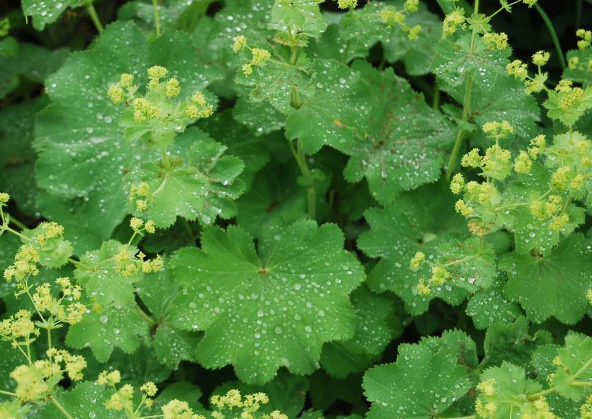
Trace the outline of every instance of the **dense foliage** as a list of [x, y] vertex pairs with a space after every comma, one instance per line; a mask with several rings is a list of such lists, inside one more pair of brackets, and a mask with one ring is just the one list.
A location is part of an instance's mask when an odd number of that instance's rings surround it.
[[0, 264], [0, 419], [83, 419], [262, 419], [313, 418], [592, 419], [592, 37], [589, 0], [565, 2], [552, 21], [537, 0], [384, 0], [131, 0], [24, 0], [0, 20]]

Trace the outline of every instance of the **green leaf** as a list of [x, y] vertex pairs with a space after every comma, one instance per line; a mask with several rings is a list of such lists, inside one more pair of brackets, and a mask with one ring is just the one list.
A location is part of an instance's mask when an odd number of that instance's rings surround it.
[[[432, 71], [436, 74], [439, 87], [445, 91], [453, 91], [465, 84], [466, 78], [470, 76], [475, 86], [492, 86], [500, 78], [508, 78], [505, 69], [510, 50], [496, 51], [490, 50], [479, 35], [476, 39], [474, 51], [471, 52], [472, 35], [463, 33], [455, 42], [449, 39], [442, 39], [434, 48], [435, 55], [432, 64]], [[491, 87], [487, 87], [487, 91], [492, 92]], [[464, 96], [464, 86], [461, 91]]]
[[[385, 52], [385, 58], [390, 62], [402, 61], [408, 74], [412, 76], [420, 76], [430, 73], [430, 65], [434, 55], [434, 47], [439, 42], [442, 37], [442, 20], [435, 14], [431, 13], [425, 3], [420, 2], [419, 7], [417, 12], [409, 14], [405, 23], [411, 28], [420, 25], [421, 29], [417, 39], [413, 40], [409, 39], [408, 35], [398, 26], [387, 28], [387, 33], [392, 32], [382, 42]], [[399, 0], [393, 3], [399, 8], [403, 8], [404, 0]], [[369, 5], [378, 3], [368, 3]]]
[[[264, 138], [252, 135], [255, 130], [255, 127], [248, 125], [248, 129], [240, 124], [245, 122], [238, 119], [235, 120], [238, 103], [232, 111], [228, 110], [214, 114], [213, 116], [202, 121], [200, 127], [214, 139], [228, 147], [228, 153], [235, 156], [246, 162], [243, 173], [239, 176], [250, 186], [254, 176], [260, 170], [270, 161], [270, 154], [264, 143]], [[248, 103], [249, 112], [256, 112], [257, 104], [252, 103]]]
[[65, 48], [60, 48], [52, 51], [34, 44], [23, 43], [19, 43], [18, 48], [15, 55], [4, 57], [0, 61], [0, 99], [4, 99], [14, 89], [19, 86], [19, 82], [23, 79], [35, 83], [43, 83], [48, 75], [58, 70], [62, 65], [70, 52]]
[[19, 104], [3, 108], [0, 114], [0, 190], [10, 193], [11, 197], [22, 211], [29, 215], [35, 214], [35, 197], [36, 187], [34, 175], [34, 163], [36, 156], [31, 146], [35, 121], [35, 113], [37, 109], [38, 103], [33, 101], [27, 101]]
[[527, 378], [524, 369], [503, 361], [501, 367], [493, 367], [486, 370], [482, 373], [481, 378], [482, 382], [493, 380], [494, 394], [487, 396], [481, 393], [483, 405], [486, 405], [489, 401], [493, 401], [497, 407], [495, 411], [490, 415], [492, 419], [504, 419], [512, 416], [521, 417], [525, 413], [532, 409], [531, 402], [527, 399], [526, 395], [535, 393], [541, 390], [541, 385], [534, 381]]
[[429, 348], [434, 355], [442, 352], [456, 356], [458, 364], [464, 366], [468, 369], [476, 369], [479, 364], [476, 345], [473, 339], [472, 339], [465, 333], [459, 330], [447, 330], [439, 337], [422, 337], [421, 344]]
[[100, 249], [85, 253], [80, 259], [81, 266], [78, 266], [74, 273], [79, 284], [83, 286], [87, 295], [99, 304], [109, 304], [113, 302], [125, 305], [132, 304], [135, 300], [133, 284], [142, 278], [142, 272], [134, 272], [129, 275], [125, 274], [118, 269], [118, 263], [115, 257], [121, 252], [131, 257], [138, 251], [133, 247], [129, 247], [114, 240], [111, 240], [103, 243]]
[[[514, 135], [510, 138], [499, 141], [500, 145], [512, 149], [517, 149], [519, 145], [524, 145], [537, 134], [538, 127], [537, 123], [540, 119], [540, 108], [535, 98], [525, 93], [524, 83], [502, 72], [493, 80], [491, 85], [476, 83], [472, 86], [471, 103], [470, 107], [472, 114], [470, 120], [480, 126], [473, 135], [473, 140], [485, 148], [489, 147], [493, 144], [492, 140], [487, 138], [481, 127], [488, 122], [505, 120], [510, 123], [514, 130]], [[461, 95], [461, 89], [450, 92], [456, 100], [462, 103], [464, 99]], [[516, 141], [516, 136], [523, 141]]]
[[364, 377], [363, 386], [367, 399], [373, 404], [365, 418], [372, 419], [405, 418], [431, 418], [439, 416], [451, 406], [456, 400], [464, 395], [471, 387], [465, 367], [457, 365], [455, 358], [444, 352], [432, 353], [426, 346], [404, 344], [399, 346], [399, 354], [396, 363], [377, 366], [367, 371]]
[[585, 85], [590, 85], [592, 82], [592, 72], [589, 71], [589, 63], [592, 58], [592, 48], [588, 48], [584, 50], [572, 50], [567, 52], [566, 56], [568, 60], [578, 59], [578, 63], [572, 68], [571, 64], [563, 73], [563, 78]]
[[238, 212], [236, 223], [255, 238], [259, 237], [265, 228], [272, 224], [288, 225], [295, 221], [306, 218], [306, 201], [305, 190], [293, 181], [300, 173], [292, 166], [282, 166], [281, 173], [270, 168], [261, 172], [255, 177], [252, 189], [237, 200]]
[[554, 376], [551, 381], [552, 385], [557, 388], [557, 392], [563, 396], [578, 402], [590, 394], [589, 390], [592, 385], [592, 338], [587, 336], [570, 331], [566, 337], [565, 342], [565, 346], [557, 351], [557, 355], [560, 361]]
[[586, 292], [592, 284], [592, 250], [590, 244], [580, 233], [572, 235], [565, 240], [547, 256], [536, 256], [528, 254], [509, 253], [502, 258], [499, 264], [500, 268], [508, 273], [508, 282], [505, 288], [508, 297], [519, 302], [526, 311], [529, 318], [539, 323], [553, 316], [563, 323], [572, 324], [581, 319], [585, 313], [587, 306]]
[[142, 301], [150, 311], [155, 321], [151, 335], [156, 355], [160, 362], [172, 368], [177, 368], [179, 363], [183, 360], [194, 361], [196, 349], [201, 337], [198, 333], [177, 329], [174, 325], [174, 320], [171, 311], [174, 299], [179, 295], [181, 288], [174, 282], [165, 263], [165, 270], [147, 275], [137, 286], [137, 291]]
[[[104, 404], [111, 396], [114, 392], [111, 388], [97, 384], [97, 382], [85, 381], [76, 385], [72, 390], [65, 392], [59, 392], [55, 397], [60, 404], [73, 418], [121, 419], [121, 413], [116, 411], [107, 409]], [[36, 417], [40, 419], [54, 419], [63, 417], [63, 413], [54, 405], [49, 402], [43, 410]]]
[[288, 138], [301, 138], [305, 152], [317, 151], [324, 143], [352, 157], [344, 171], [345, 178], [351, 182], [357, 182], [366, 177], [373, 197], [383, 204], [393, 201], [402, 191], [414, 189], [424, 184], [437, 181], [444, 161], [444, 151], [453, 141], [453, 134], [448, 123], [440, 114], [429, 107], [420, 95], [413, 92], [407, 82], [395, 76], [392, 71], [379, 72], [366, 64], [357, 63], [352, 71], [344, 66], [339, 66], [329, 61], [315, 63], [321, 86], [314, 97], [289, 116], [286, 129]]
[[138, 211], [133, 200], [128, 200], [128, 210], [138, 216], [151, 219], [158, 228], [166, 228], [174, 224], [177, 215], [189, 220], [199, 219], [205, 226], [214, 222], [218, 216], [226, 220], [236, 214], [236, 207], [233, 201], [244, 191], [244, 184], [237, 177], [245, 166], [239, 158], [231, 156], [222, 156], [227, 148], [219, 143], [199, 141], [193, 144], [180, 161], [176, 161], [169, 166], [161, 161], [157, 163], [151, 162], [144, 163], [130, 174], [128, 180], [134, 187], [145, 182], [151, 189], [147, 198], [148, 210]]
[[321, 355], [321, 365], [331, 375], [337, 378], [342, 379], [355, 372], [363, 372], [372, 364], [372, 360], [382, 353], [393, 337], [393, 330], [390, 323], [396, 324], [391, 317], [393, 313], [391, 299], [385, 295], [376, 295], [369, 291], [365, 286], [361, 286], [351, 294], [351, 302], [357, 317], [356, 333], [352, 339], [341, 342], [330, 342], [323, 346], [323, 351]]
[[497, 279], [495, 280], [496, 284], [491, 288], [481, 290], [474, 295], [469, 301], [466, 308], [467, 315], [471, 316], [475, 327], [480, 330], [485, 329], [495, 324], [509, 324], [522, 315], [522, 311], [519, 305], [509, 300], [505, 294], [503, 288], [506, 282], [505, 275], [499, 274]]
[[415, 191], [401, 195], [396, 203], [382, 208], [374, 208], [366, 211], [365, 217], [370, 227], [369, 231], [361, 235], [358, 241], [358, 247], [370, 257], [382, 258], [369, 275], [368, 284], [371, 289], [381, 293], [389, 289], [403, 299], [407, 312], [416, 315], [425, 312], [431, 299], [438, 297], [452, 304], [459, 304], [465, 297], [465, 292], [457, 287], [447, 284], [442, 287], [436, 287], [430, 296], [423, 297], [417, 294], [417, 286], [421, 277], [431, 277], [430, 268], [426, 263], [417, 273], [410, 269], [410, 260], [418, 250], [425, 254], [428, 261], [438, 257], [440, 245], [458, 237], [462, 239], [466, 234], [466, 222], [454, 210], [455, 197], [447, 191], [448, 187], [443, 182], [435, 185], [429, 185]]
[[[248, 96], [249, 100], [256, 103], [267, 102], [275, 109], [281, 113], [288, 115], [293, 109], [291, 105], [292, 99], [292, 92], [294, 89], [299, 92], [302, 99], [311, 95], [311, 88], [308, 86], [309, 78], [300, 67], [293, 66], [288, 64], [283, 65], [270, 61], [266, 61], [263, 65], [252, 66], [252, 73], [247, 75], [242, 71], [238, 72], [235, 80], [238, 85], [242, 85], [248, 87]], [[276, 54], [272, 50], [272, 55]]]
[[312, 0], [276, 0], [271, 12], [269, 28], [275, 30], [283, 32], [292, 31], [301, 36], [318, 38], [327, 27], [327, 22], [320, 10], [318, 1]]
[[198, 346], [198, 359], [205, 367], [218, 368], [232, 363], [240, 379], [248, 383], [265, 383], [274, 377], [279, 367], [285, 365], [292, 373], [307, 374], [316, 370], [323, 342], [351, 338], [355, 324], [355, 315], [346, 297], [364, 278], [361, 267], [355, 258], [343, 250], [343, 235], [335, 225], [327, 224], [318, 228], [314, 221], [300, 221], [280, 233], [260, 239], [258, 253], [248, 234], [239, 228], [232, 226], [225, 232], [215, 226], [203, 232], [201, 239], [202, 249], [182, 249], [174, 255], [171, 262], [177, 281], [188, 290], [177, 298], [172, 309], [178, 326], [187, 330], [205, 330], [205, 336]]
[[237, 100], [236, 104], [232, 111], [233, 117], [239, 122], [247, 126], [252, 133], [258, 136], [270, 133], [281, 129], [285, 126], [286, 120], [286, 116], [267, 102], [254, 102], [245, 97], [240, 96]]
[[540, 345], [551, 343], [551, 335], [543, 329], [531, 334], [529, 330], [529, 323], [527, 319], [523, 317], [519, 317], [513, 324], [495, 324], [487, 330], [484, 342], [484, 348], [485, 356], [482, 362], [482, 367], [495, 366], [499, 365], [504, 361], [510, 362], [519, 365], [526, 365], [529, 361], [535, 348]]
[[[158, 10], [159, 24], [162, 29], [180, 29], [188, 32], [194, 29], [195, 25], [204, 14], [213, 0], [202, 0], [195, 2], [189, 2], [181, 0], [167, 0], [158, 3]], [[143, 0], [136, 0], [125, 3], [117, 10], [117, 19], [120, 21], [135, 20], [137, 24], [147, 31], [155, 31], [154, 10], [154, 6], [151, 1]]]
[[43, 31], [46, 25], [56, 22], [62, 13], [68, 8], [75, 8], [83, 6], [85, 3], [81, 0], [22, 0], [23, 13], [27, 16], [31, 16], [32, 18], [34, 28], [39, 31]]
[[[169, 31], [150, 44], [142, 32], [132, 23], [109, 25], [89, 50], [72, 55], [60, 70], [50, 78], [46, 85], [52, 103], [40, 113], [37, 120], [35, 146], [41, 151], [36, 168], [37, 181], [40, 187], [63, 198], [84, 200], [85, 205], [77, 208], [85, 212], [85, 216], [95, 220], [95, 227], [109, 235], [126, 214], [124, 187], [126, 173], [132, 171], [143, 161], [155, 158], [154, 152], [131, 144], [124, 138], [123, 131], [117, 124], [120, 111], [119, 107], [111, 103], [106, 93], [109, 85], [117, 81], [122, 73], [134, 74], [138, 83], [143, 84], [146, 79], [146, 69], [155, 64], [168, 67], [171, 75], [177, 78], [181, 84], [183, 96], [206, 87], [211, 76], [195, 55], [189, 37], [181, 32]], [[57, 216], [62, 214], [56, 213], [55, 221], [62, 222]]]
[[63, 238], [62, 234], [49, 238], [48, 235], [54, 235], [53, 228], [54, 224], [43, 222], [34, 229], [30, 230], [24, 230], [22, 234], [30, 240], [26, 242], [36, 249], [39, 255], [39, 263], [44, 266], [50, 268], [58, 268], [66, 264], [73, 251], [71, 243]]
[[140, 346], [139, 336], [147, 335], [148, 325], [137, 312], [138, 308], [134, 302], [126, 305], [112, 304], [86, 314], [81, 322], [71, 326], [66, 337], [66, 344], [73, 348], [80, 349], [89, 346], [97, 360], [103, 363], [108, 361], [113, 351], [117, 347], [129, 354], [135, 352]]

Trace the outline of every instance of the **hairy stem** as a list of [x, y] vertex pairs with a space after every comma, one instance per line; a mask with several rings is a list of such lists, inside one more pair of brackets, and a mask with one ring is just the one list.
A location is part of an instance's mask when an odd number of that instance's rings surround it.
[[154, 16], [156, 33], [158, 37], [159, 36], [161, 35], [161, 30], [160, 26], [159, 17], [158, 7], [157, 0], [153, 0]]
[[0, 394], [6, 395], [9, 396], [14, 396], [12, 397], [16, 396], [16, 393], [8, 392], [9, 391], [0, 390]]
[[[446, 179], [450, 180], [461, 147], [464, 139], [465, 133], [463, 129], [460, 127], [448, 164], [446, 171]], [[473, 81], [470, 73], [467, 77], [465, 85], [465, 93], [463, 101], [462, 120], [466, 122], [469, 118], [471, 111], [471, 106], [470, 106], [472, 91], [472, 85]], [[473, 30], [471, 41], [471, 54], [474, 54], [476, 40], [478, 34], [476, 30]], [[475, 0], [474, 7], [474, 15], [478, 14], [479, 8], [479, 0]]]
[[92, 3], [89, 3], [86, 7], [86, 9], [98, 32], [100, 33], [102, 32], [104, 28], [99, 19], [95, 8], [94, 7]]
[[137, 312], [140, 317], [148, 323], [151, 327], [155, 325], [156, 325], [156, 321], [145, 312], [139, 307], [137, 307]]

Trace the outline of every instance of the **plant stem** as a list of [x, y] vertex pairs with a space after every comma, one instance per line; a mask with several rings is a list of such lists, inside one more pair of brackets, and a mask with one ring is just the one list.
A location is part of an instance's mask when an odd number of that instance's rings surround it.
[[[446, 179], [450, 180], [459, 152], [463, 142], [465, 133], [464, 129], [460, 128], [449, 160], [446, 172]], [[466, 122], [469, 118], [471, 110], [472, 82], [472, 76], [468, 73], [465, 86], [465, 93], [463, 101], [462, 120]], [[476, 40], [478, 35], [477, 30], [473, 30], [471, 41], [471, 54], [474, 54]], [[478, 14], [479, 8], [479, 0], [475, 0], [473, 16], [474, 15]]]
[[0, 394], [6, 395], [9, 396], [16, 396], [16, 394], [14, 393], [2, 390], [0, 390]]
[[94, 269], [93, 268], [78, 261], [72, 258], [68, 258], [68, 262], [74, 265], [75, 267], [90, 271]]
[[159, 20], [159, 16], [157, 0], [153, 0], [154, 16], [156, 33], [158, 37], [159, 36], [161, 35], [160, 23]]
[[98, 17], [96, 10], [91, 2], [86, 7], [88, 13], [96, 28], [99, 33], [99, 34], [103, 31], [103, 27]]
[[558, 57], [563, 70], [567, 69], [566, 68], [566, 63], [565, 58], [563, 54], [557, 34], [551, 21], [548, 16], [545, 12], [540, 6], [540, 5], [535, 3], [534, 7], [540, 15], [546, 25], [552, 39]]
[[156, 324], [155, 320], [151, 317], [139, 307], [137, 307], [137, 312], [143, 320], [145, 320], [151, 327], [155, 325]]
[[53, 397], [51, 397], [51, 401], [64, 415], [67, 419], [73, 419], [72, 417], [62, 405]]
[[10, 215], [9, 222], [13, 224], [22, 230], [27, 230], [27, 228], [25, 224], [16, 219], [11, 216]]
[[[302, 148], [302, 144], [300, 139], [297, 139], [297, 147], [296, 151], [290, 139], [288, 139], [289, 146], [295, 158], [303, 177], [310, 179], [311, 173], [307, 163], [305, 154]], [[307, 187], [307, 204], [309, 217], [314, 220], [316, 217], [316, 193], [314, 184], [310, 183]], [[291, 102], [294, 109], [299, 109], [302, 104], [300, 100], [298, 92], [296, 88], [292, 86], [291, 94], [292, 98]]]
[[553, 393], [557, 390], [556, 387], [550, 387], [552, 388], [535, 393], [532, 394], [527, 397], [529, 401], [530, 400], [534, 400], [542, 396]]

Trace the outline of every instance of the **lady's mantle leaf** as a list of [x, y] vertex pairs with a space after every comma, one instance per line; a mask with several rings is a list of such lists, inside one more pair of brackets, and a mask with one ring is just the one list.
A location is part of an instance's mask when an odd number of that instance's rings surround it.
[[[99, 385], [95, 382], [89, 381], [84, 381], [68, 392], [60, 392], [55, 396], [58, 401], [67, 411], [71, 416], [76, 418], [117, 419], [121, 417], [120, 413], [106, 408], [105, 403], [115, 391], [106, 386]], [[53, 419], [63, 417], [63, 413], [52, 403], [48, 403], [44, 409], [36, 416], [40, 419]]]
[[372, 405], [366, 419], [383, 419], [402, 418], [427, 419], [439, 416], [471, 388], [466, 368], [457, 364], [456, 357], [443, 351], [433, 354], [430, 349], [422, 345], [410, 345], [404, 344], [399, 347], [399, 355], [396, 363], [376, 366], [365, 373], [363, 385], [366, 396]]
[[145, 217], [154, 221], [155, 225], [160, 228], [167, 228], [175, 222], [177, 216], [181, 216], [189, 220], [199, 219], [203, 224], [211, 224], [218, 217], [229, 218], [235, 215], [236, 207], [233, 202], [244, 189], [244, 183], [236, 178], [242, 172], [244, 165], [239, 158], [231, 156], [222, 156], [227, 147], [215, 142], [209, 143], [201, 141], [192, 145], [186, 156], [170, 167], [150, 162], [144, 164], [130, 175], [130, 181], [135, 185], [145, 183], [149, 185], [151, 191], [148, 198], [148, 211], [141, 212], [134, 208], [134, 201], [130, 201], [128, 206], [130, 211], [140, 217]]
[[410, 260], [418, 250], [425, 254], [427, 260], [432, 260], [439, 255], [439, 247], [454, 238], [464, 237], [466, 233], [466, 222], [454, 210], [454, 196], [445, 190], [445, 184], [427, 186], [401, 196], [396, 203], [383, 208], [374, 208], [366, 211], [365, 217], [370, 226], [370, 230], [359, 237], [358, 247], [369, 256], [383, 258], [369, 274], [368, 283], [369, 287], [378, 292], [390, 290], [402, 298], [408, 311], [416, 315], [426, 311], [431, 299], [438, 297], [455, 304], [460, 303], [465, 295], [463, 291], [447, 284], [433, 289], [431, 295], [426, 297], [418, 295], [417, 288], [420, 277], [429, 278], [431, 274], [427, 263], [417, 273], [410, 269]]
[[372, 364], [372, 360], [378, 356], [392, 340], [394, 331], [390, 323], [398, 325], [398, 319], [394, 317], [391, 298], [385, 295], [377, 295], [369, 291], [364, 285], [352, 292], [351, 301], [358, 318], [356, 332], [353, 338], [342, 342], [330, 342], [324, 346], [321, 358], [321, 365], [330, 375], [342, 379], [354, 372], [363, 372]]
[[143, 302], [149, 309], [156, 323], [153, 328], [151, 341], [159, 361], [175, 369], [182, 360], [195, 360], [195, 350], [201, 338], [200, 334], [192, 331], [179, 330], [171, 324], [175, 321], [170, 313], [174, 300], [181, 290], [180, 286], [174, 282], [170, 274], [170, 269], [147, 275], [136, 289]]
[[362, 268], [354, 257], [343, 250], [343, 235], [335, 225], [328, 224], [318, 227], [314, 221], [300, 221], [276, 236], [261, 238], [258, 253], [249, 235], [239, 228], [230, 226], [226, 232], [216, 227], [205, 230], [201, 238], [202, 249], [189, 248], [181, 250], [174, 255], [171, 263], [177, 281], [187, 289], [176, 300], [172, 308], [179, 327], [189, 330], [205, 330], [205, 336], [198, 346], [198, 359], [205, 367], [216, 368], [232, 363], [240, 379], [249, 383], [264, 383], [273, 378], [281, 365], [298, 374], [310, 374], [317, 368], [323, 342], [352, 338], [356, 320], [347, 295], [364, 279]]
[[119, 347], [126, 353], [133, 353], [139, 348], [140, 344], [139, 336], [145, 335], [148, 331], [147, 323], [140, 316], [136, 310], [138, 306], [134, 303], [127, 305], [111, 304], [96, 311], [86, 314], [81, 322], [70, 327], [66, 339], [66, 345], [78, 349], [90, 346], [94, 355], [99, 362], [107, 362], [115, 347]]
[[508, 282], [505, 289], [508, 296], [512, 299], [519, 301], [526, 311], [529, 318], [536, 322], [542, 322], [552, 316], [565, 323], [572, 324], [581, 319], [585, 313], [588, 305], [586, 292], [592, 284], [592, 247], [589, 241], [581, 234], [574, 234], [566, 239], [547, 256], [512, 253], [505, 255], [500, 262], [499, 267], [508, 273]]
[[[151, 44], [133, 23], [114, 23], [107, 28], [89, 50], [73, 54], [59, 71], [50, 78], [45, 86], [52, 103], [40, 113], [37, 121], [35, 145], [41, 152], [36, 167], [36, 174], [39, 186], [60, 197], [72, 199], [79, 198], [87, 205], [79, 208], [86, 212], [85, 216], [97, 221], [94, 227], [109, 233], [119, 224], [127, 212], [125, 208], [124, 176], [152, 154], [149, 150], [134, 146], [125, 139], [123, 131], [118, 125], [120, 109], [110, 101], [106, 93], [110, 85], [118, 81], [122, 73], [134, 74], [139, 85], [146, 83], [146, 69], [152, 65], [168, 66], [171, 75], [179, 80], [182, 88], [182, 95], [189, 95], [195, 90], [203, 90], [208, 84], [206, 77], [210, 80], [217, 77], [198, 61], [187, 35], [170, 30]], [[56, 213], [55, 221], [61, 222]]]
[[289, 116], [286, 129], [288, 138], [301, 138], [305, 152], [317, 151], [324, 143], [351, 156], [344, 172], [346, 179], [351, 182], [357, 182], [366, 176], [372, 196], [383, 204], [391, 202], [404, 190], [410, 190], [437, 180], [444, 161], [445, 151], [453, 142], [453, 133], [444, 117], [429, 107], [421, 96], [414, 92], [406, 81], [395, 76], [392, 71], [380, 72], [359, 62], [353, 66], [359, 73], [326, 61], [315, 63], [316, 77], [311, 81], [317, 88], [315, 96], [305, 102], [303, 106]]

